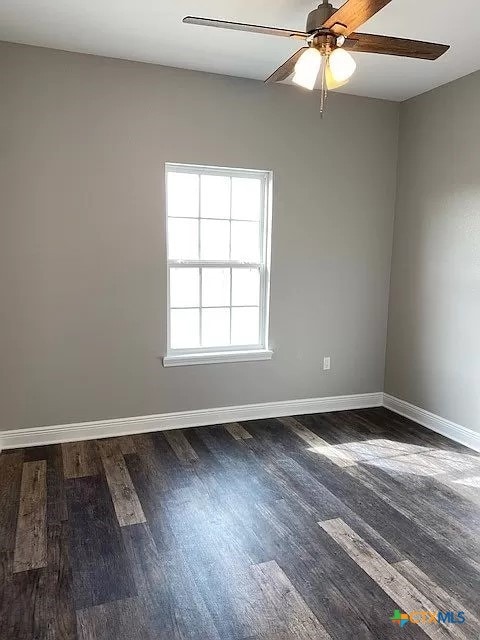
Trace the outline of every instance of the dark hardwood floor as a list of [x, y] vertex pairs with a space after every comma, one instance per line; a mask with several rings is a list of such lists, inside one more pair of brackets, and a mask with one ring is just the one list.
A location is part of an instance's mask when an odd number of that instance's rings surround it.
[[[251, 640], [448, 639], [474, 640], [480, 638], [480, 456], [381, 408], [256, 421], [236, 424], [8, 451], [0, 455], [0, 640]], [[390, 620], [395, 612], [464, 612], [464, 624], [441, 623], [425, 620], [403, 626]]]

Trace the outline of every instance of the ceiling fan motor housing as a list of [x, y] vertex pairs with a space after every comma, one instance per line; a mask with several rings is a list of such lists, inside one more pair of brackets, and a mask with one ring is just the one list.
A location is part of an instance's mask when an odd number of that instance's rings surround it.
[[306, 31], [309, 33], [312, 33], [323, 28], [323, 25], [331, 16], [336, 11], [328, 1], [318, 6], [318, 8], [310, 12], [307, 19]]

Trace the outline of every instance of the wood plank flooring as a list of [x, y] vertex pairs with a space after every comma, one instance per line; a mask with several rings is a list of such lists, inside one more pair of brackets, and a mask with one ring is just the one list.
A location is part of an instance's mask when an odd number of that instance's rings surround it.
[[[0, 640], [349, 640], [353, 638], [380, 640], [477, 640], [480, 636], [480, 456], [380, 407], [379, 408], [247, 422], [3, 452], [0, 456]], [[396, 610], [403, 612], [464, 612], [465, 623], [434, 623], [426, 614], [402, 627], [391, 620]]]
[[47, 560], [46, 517], [46, 460], [39, 461], [25, 462], [23, 466], [17, 524], [13, 569], [15, 573], [46, 566]]

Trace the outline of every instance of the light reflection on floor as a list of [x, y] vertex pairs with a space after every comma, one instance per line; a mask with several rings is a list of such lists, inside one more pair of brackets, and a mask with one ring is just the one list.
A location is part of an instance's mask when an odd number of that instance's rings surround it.
[[419, 476], [433, 477], [474, 502], [480, 502], [480, 493], [476, 490], [480, 488], [480, 456], [453, 449], [443, 449], [394, 441], [386, 438], [379, 438], [338, 444], [326, 444], [307, 448], [311, 451], [325, 456], [338, 464], [346, 460], [350, 461], [351, 465], [359, 464], [374, 467], [391, 474], [411, 474]]

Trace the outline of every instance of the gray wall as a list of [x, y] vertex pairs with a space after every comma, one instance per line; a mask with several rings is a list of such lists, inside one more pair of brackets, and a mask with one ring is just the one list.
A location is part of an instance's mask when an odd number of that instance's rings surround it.
[[475, 73], [401, 105], [399, 177], [393, 253], [386, 370], [386, 391], [443, 417], [480, 432], [480, 135], [479, 116], [480, 94], [480, 73]]
[[[388, 291], [396, 179], [398, 106], [391, 103], [333, 94], [325, 121], [319, 120], [319, 97], [291, 87], [264, 87], [263, 83], [3, 43], [0, 47], [0, 428], [4, 429], [268, 401], [379, 391], [383, 389]], [[166, 161], [273, 169], [275, 182], [272, 259], [271, 344], [275, 352], [273, 361], [164, 369], [159, 358], [165, 350], [166, 284], [164, 222], [164, 165]], [[322, 356], [332, 355], [332, 371], [322, 372]]]

